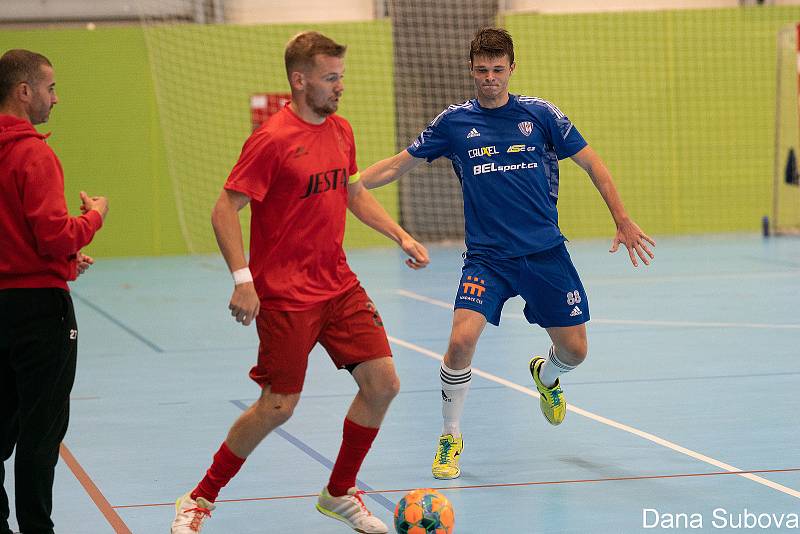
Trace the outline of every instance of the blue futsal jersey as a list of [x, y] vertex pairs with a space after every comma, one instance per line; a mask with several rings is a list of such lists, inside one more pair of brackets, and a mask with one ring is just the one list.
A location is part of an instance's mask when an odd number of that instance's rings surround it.
[[501, 107], [492, 109], [482, 108], [476, 98], [459, 105], [451, 105], [434, 119], [407, 150], [414, 157], [432, 161], [443, 155], [450, 159], [463, 190], [466, 242], [469, 254], [485, 254], [495, 257], [510, 258], [523, 256], [552, 248], [566, 241], [558, 226], [557, 204], [559, 181], [558, 160], [572, 156], [588, 144], [570, 121], [555, 105], [543, 99], [511, 94], [508, 103]]

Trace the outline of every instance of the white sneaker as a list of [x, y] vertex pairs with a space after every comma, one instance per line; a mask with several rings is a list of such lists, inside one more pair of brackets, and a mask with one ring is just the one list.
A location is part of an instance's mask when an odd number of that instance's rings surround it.
[[187, 493], [176, 501], [176, 514], [171, 529], [171, 534], [193, 534], [198, 533], [202, 530], [203, 523], [211, 514], [216, 507], [201, 496], [195, 500], [191, 498], [191, 494]]
[[364, 492], [354, 487], [349, 489], [347, 495], [336, 497], [331, 496], [325, 486], [320, 494], [316, 508], [322, 513], [345, 523], [357, 532], [364, 534], [388, 534], [388, 528], [381, 520], [374, 516], [366, 507], [361, 497]]

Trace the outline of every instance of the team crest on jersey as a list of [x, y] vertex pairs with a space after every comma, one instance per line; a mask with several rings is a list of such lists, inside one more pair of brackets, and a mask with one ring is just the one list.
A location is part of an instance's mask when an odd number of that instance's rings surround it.
[[529, 121], [525, 121], [518, 123], [518, 127], [521, 132], [522, 133], [526, 136], [529, 136], [532, 132], [532, 123]]

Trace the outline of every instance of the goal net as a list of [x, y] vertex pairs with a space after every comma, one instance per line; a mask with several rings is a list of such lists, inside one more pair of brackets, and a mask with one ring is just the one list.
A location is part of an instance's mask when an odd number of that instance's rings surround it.
[[[798, 160], [797, 59], [794, 29], [781, 34], [777, 144], [775, 133], [775, 36], [781, 27], [800, 19], [799, 6], [757, 6], [738, 8], [576, 13], [501, 10], [526, 2], [487, 0], [306, 0], [294, 3], [262, 0], [139, 0], [168, 163], [185, 240], [191, 252], [216, 251], [209, 213], [252, 127], [284, 102], [289, 89], [283, 66], [284, 43], [301, 30], [317, 30], [347, 45], [345, 91], [338, 112], [354, 126], [359, 169], [403, 150], [445, 107], [475, 97], [468, 69], [469, 42], [478, 28], [490, 25], [506, 27], [514, 38], [517, 66], [510, 84], [510, 92], [548, 99], [566, 114], [608, 165], [629, 214], [651, 235], [759, 231], [761, 219], [774, 208], [773, 222], [779, 232], [798, 227], [798, 186], [784, 178], [791, 147]], [[445, 158], [422, 166], [398, 182], [372, 191], [381, 203], [417, 237], [425, 241], [463, 240], [463, 205], [459, 183]], [[568, 238], [612, 237], [615, 229], [607, 208], [585, 172], [568, 160], [561, 163], [559, 207], [561, 229]], [[387, 244], [386, 239], [350, 218], [345, 246]], [[774, 160], [778, 160], [774, 203], [769, 186]], [[555, 8], [563, 3], [538, 2]]]
[[[361, 22], [291, 23], [263, 23], [264, 18], [281, 20], [285, 14], [254, 10], [246, 1], [196, 0], [139, 0], [145, 38], [149, 54], [169, 169], [183, 233], [190, 252], [209, 252], [217, 249], [210, 223], [211, 210], [252, 128], [284, 102], [289, 90], [282, 53], [288, 40], [301, 31], [314, 29], [349, 47], [346, 57], [345, 93], [338, 112], [352, 123], [356, 139], [359, 168], [395, 153], [396, 143], [391, 34], [388, 18]], [[369, 244], [385, 243], [385, 238], [350, 220], [345, 243]], [[374, 190], [374, 194], [390, 213], [398, 214], [396, 186]], [[242, 221], [247, 243], [249, 209], [242, 210]], [[306, 4], [297, 8], [308, 12]]]
[[800, 149], [800, 25], [792, 24], [781, 29], [778, 35], [777, 56], [775, 150], [772, 229], [775, 234], [800, 234], [800, 177], [798, 170]]

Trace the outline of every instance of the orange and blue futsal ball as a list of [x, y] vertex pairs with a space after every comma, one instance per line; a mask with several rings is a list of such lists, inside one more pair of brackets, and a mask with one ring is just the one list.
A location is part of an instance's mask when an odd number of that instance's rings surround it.
[[454, 510], [448, 499], [438, 492], [432, 489], [416, 489], [406, 494], [398, 503], [395, 509], [394, 520], [394, 525], [398, 534], [452, 534], [454, 530]]

